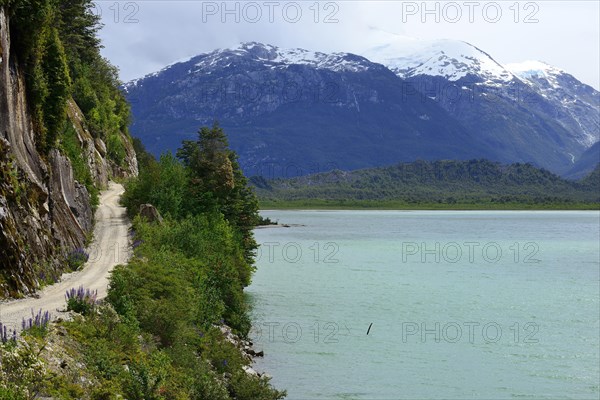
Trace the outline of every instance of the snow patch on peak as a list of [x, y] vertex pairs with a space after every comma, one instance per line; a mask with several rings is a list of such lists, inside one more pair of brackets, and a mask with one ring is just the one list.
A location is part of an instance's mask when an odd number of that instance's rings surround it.
[[196, 64], [197, 67], [202, 68], [214, 66], [218, 61], [231, 56], [247, 57], [264, 63], [272, 68], [285, 68], [291, 65], [305, 65], [320, 69], [325, 69], [335, 71], [345, 71], [358, 72], [368, 70], [370, 63], [366, 60], [348, 53], [331, 53], [329, 54], [307, 50], [302, 48], [284, 49], [271, 45], [254, 42], [245, 42], [234, 48], [230, 49], [221, 49], [211, 53], [206, 54], [201, 61]]
[[514, 75], [508, 71], [488, 54], [476, 47], [466, 42], [446, 39], [440, 40], [420, 40], [397, 36], [394, 40], [384, 45], [375, 47], [364, 53], [367, 58], [385, 65], [403, 78], [407, 78], [419, 75], [440, 76], [452, 81], [456, 81], [468, 75], [477, 75], [485, 81], [500, 81], [505, 82], [514, 79]]
[[545, 79], [553, 88], [557, 88], [561, 85], [557, 81], [556, 77], [565, 73], [564, 71], [541, 61], [533, 61], [529, 60], [524, 62], [507, 64], [506, 68], [519, 77], [530, 83], [532, 79]]
[[567, 73], [562, 70], [544, 62], [538, 61], [530, 61], [532, 60], [523, 62], [507, 64], [507, 68], [529, 85], [537, 84], [538, 87], [540, 82], [544, 80], [546, 88], [556, 89], [560, 89], [561, 85], [557, 79], [562, 75]]
[[529, 60], [519, 63], [514, 63], [506, 64], [506, 68], [510, 71], [517, 75], [521, 76], [542, 75], [546, 76], [550, 74], [563, 73], [563, 71], [544, 62], [538, 61]]
[[600, 103], [600, 93], [592, 88], [582, 83], [563, 70], [540, 61], [526, 61], [519, 63], [507, 64], [507, 68], [520, 78], [524, 82], [546, 99], [552, 102], [558, 110], [555, 117], [559, 123], [564, 123], [565, 115], [570, 117], [570, 121], [575, 123], [579, 127], [580, 133], [575, 137], [584, 147], [589, 147], [600, 140], [600, 135], [598, 131]]

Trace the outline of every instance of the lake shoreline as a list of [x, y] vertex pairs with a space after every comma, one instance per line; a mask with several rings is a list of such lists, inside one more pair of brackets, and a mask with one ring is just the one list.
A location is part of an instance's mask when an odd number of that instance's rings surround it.
[[266, 202], [260, 204], [260, 211], [300, 211], [304, 210], [317, 211], [324, 211], [345, 210], [349, 211], [370, 210], [411, 211], [434, 211], [438, 210], [443, 211], [572, 211], [576, 210], [587, 211], [600, 211], [600, 204], [589, 204], [585, 203], [569, 204], [551, 204], [547, 205], [533, 204], [509, 204], [505, 205], [477, 204], [418, 204], [412, 205], [388, 203], [382, 202], [351, 204], [346, 204], [342, 202], [333, 202], [329, 203], [317, 202], [288, 202], [280, 203]]

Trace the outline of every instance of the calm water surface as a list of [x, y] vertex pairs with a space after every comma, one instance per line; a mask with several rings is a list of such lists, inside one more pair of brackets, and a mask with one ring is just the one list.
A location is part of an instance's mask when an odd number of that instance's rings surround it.
[[248, 291], [253, 307], [253, 329], [251, 335], [257, 347], [267, 354], [256, 366], [272, 375], [274, 385], [288, 390], [288, 399], [377, 399], [454, 398], [458, 399], [559, 398], [597, 399], [600, 394], [599, 383], [600, 213], [592, 212], [325, 211], [267, 211], [262, 214], [283, 223], [303, 225], [286, 228], [257, 229], [256, 236], [261, 245], [257, 272]]

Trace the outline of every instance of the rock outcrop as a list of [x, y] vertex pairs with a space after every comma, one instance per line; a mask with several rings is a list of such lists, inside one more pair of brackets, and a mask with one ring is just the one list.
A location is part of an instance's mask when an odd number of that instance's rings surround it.
[[163, 222], [163, 219], [156, 207], [150, 204], [141, 204], [139, 213], [141, 217], [147, 219], [149, 223], [150, 222], [156, 222], [160, 224], [164, 223]]
[[[32, 294], [42, 283], [55, 282], [66, 268], [65, 257], [74, 250], [84, 246], [93, 226], [93, 213], [90, 195], [84, 184], [75, 180], [71, 160], [57, 149], [53, 149], [46, 155], [40, 154], [36, 146], [36, 132], [27, 103], [24, 74], [17, 61], [12, 55], [8, 15], [0, 6], [0, 298]], [[82, 152], [96, 187], [100, 189], [107, 187], [109, 179], [114, 176], [125, 177], [137, 174], [137, 162], [129, 138], [125, 139], [127, 156], [123, 165], [116, 167], [107, 158], [106, 145], [99, 139], [94, 139], [87, 129], [83, 114], [75, 102], [69, 101], [67, 115], [77, 133]]]
[[[67, 110], [67, 114], [76, 132], [79, 143], [83, 151], [83, 155], [96, 186], [100, 189], [104, 189], [108, 187], [109, 173], [108, 161], [106, 159], [107, 153], [106, 146], [103, 141], [99, 138], [94, 139], [89, 131], [85, 127], [85, 122], [83, 113], [75, 102], [71, 100], [68, 103]], [[136, 160], [134, 175], [137, 175], [137, 162]]]
[[138, 167], [136, 155], [133, 145], [129, 137], [121, 133], [121, 140], [124, 145], [125, 151], [125, 157], [123, 165], [118, 165], [112, 162], [111, 161], [112, 174], [114, 177], [121, 178], [125, 178], [129, 176], [137, 176], [138, 172]]

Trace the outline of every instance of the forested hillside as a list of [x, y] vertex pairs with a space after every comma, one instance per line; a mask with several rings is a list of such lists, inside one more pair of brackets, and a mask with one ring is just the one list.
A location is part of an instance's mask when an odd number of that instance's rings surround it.
[[599, 167], [594, 174], [579, 182], [566, 180], [546, 170], [537, 168], [529, 164], [517, 164], [505, 165], [485, 160], [447, 161], [403, 163], [387, 167], [352, 171], [336, 171], [288, 179], [266, 180], [260, 176], [251, 179], [264, 206], [314, 205], [379, 206], [398, 208], [410, 208], [427, 207], [440, 208], [467, 207], [484, 208], [539, 207], [573, 207], [586, 203], [590, 207], [597, 207], [600, 200], [600, 183], [597, 178]]
[[95, 138], [102, 139], [106, 144], [108, 158], [119, 167], [126, 161], [126, 136], [130, 119], [129, 106], [120, 90], [117, 69], [100, 55], [101, 44], [96, 34], [100, 27], [99, 18], [90, 11], [91, 0], [24, 0], [18, 1], [4, 0], [10, 21], [12, 49], [25, 77], [29, 108], [33, 115], [34, 128], [37, 133], [37, 146], [45, 155], [53, 148], [60, 147], [68, 136], [66, 124], [68, 119], [67, 102], [72, 98], [85, 116], [86, 127]]

